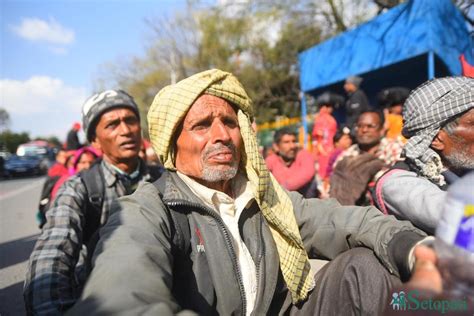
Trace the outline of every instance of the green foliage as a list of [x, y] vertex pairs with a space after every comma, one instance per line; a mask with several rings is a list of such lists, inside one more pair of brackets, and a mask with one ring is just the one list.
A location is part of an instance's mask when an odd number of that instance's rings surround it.
[[[298, 53], [359, 22], [362, 16], [368, 17], [366, 6], [371, 0], [329, 0], [323, 1], [301, 0], [257, 0], [241, 2], [229, 2], [225, 5], [205, 5], [201, 0], [189, 1], [187, 9], [171, 18], [164, 17], [146, 20], [152, 33], [145, 56], [134, 60], [122, 68], [112, 67], [107, 70], [107, 75], [115, 78], [117, 85], [125, 89], [134, 96], [140, 108], [145, 137], [147, 135], [145, 115], [156, 93], [163, 87], [200, 71], [217, 68], [234, 73], [242, 83], [253, 100], [258, 123], [273, 121], [276, 116], [296, 117], [300, 115], [298, 67]], [[353, 11], [354, 7], [358, 11], [348, 18], [344, 12]], [[343, 10], [349, 2], [350, 8]]]
[[0, 108], [0, 131], [5, 129], [8, 128], [8, 127], [10, 123], [10, 116], [8, 112], [4, 108]]
[[30, 139], [29, 134], [25, 132], [21, 133], [14, 133], [8, 130], [1, 133], [0, 134], [0, 149], [2, 150], [6, 150], [11, 153], [15, 153], [18, 146], [24, 143], [26, 143], [30, 141]]

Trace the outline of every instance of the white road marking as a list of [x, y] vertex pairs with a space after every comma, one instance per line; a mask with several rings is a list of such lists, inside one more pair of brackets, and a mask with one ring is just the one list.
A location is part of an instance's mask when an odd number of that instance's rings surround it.
[[4, 193], [0, 192], [0, 201], [5, 200], [12, 197], [22, 193], [38, 186], [42, 185], [43, 181], [41, 180], [37, 180], [29, 185], [23, 186], [15, 190]]

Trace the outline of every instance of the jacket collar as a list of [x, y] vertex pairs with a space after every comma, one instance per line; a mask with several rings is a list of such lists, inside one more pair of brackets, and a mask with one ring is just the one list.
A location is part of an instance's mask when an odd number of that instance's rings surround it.
[[180, 200], [184, 200], [192, 202], [198, 202], [199, 200], [181, 178], [177, 175], [175, 171], [166, 170], [163, 174], [157, 181], [157, 185], [161, 196], [164, 203], [169, 203], [173, 201]]
[[[101, 164], [103, 170], [105, 182], [107, 187], [113, 187], [118, 180], [119, 180], [119, 176], [117, 171], [113, 168], [111, 164], [102, 159]], [[145, 163], [140, 159], [139, 160], [139, 178], [143, 178], [144, 180], [148, 180], [150, 177], [148, 173], [148, 170]]]

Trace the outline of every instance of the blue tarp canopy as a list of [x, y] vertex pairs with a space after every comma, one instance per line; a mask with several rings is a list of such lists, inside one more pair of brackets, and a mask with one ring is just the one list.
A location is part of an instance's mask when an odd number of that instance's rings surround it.
[[474, 47], [473, 40], [469, 35], [463, 16], [450, 0], [410, 0], [356, 28], [341, 34], [303, 52], [299, 55], [300, 71], [300, 85], [303, 92], [316, 96], [326, 90], [342, 93], [343, 80], [350, 75], [358, 75], [364, 78], [362, 87], [375, 107], [374, 96], [385, 87], [402, 86], [413, 88], [430, 78], [461, 74], [460, 54], [464, 54], [469, 64], [474, 64]]

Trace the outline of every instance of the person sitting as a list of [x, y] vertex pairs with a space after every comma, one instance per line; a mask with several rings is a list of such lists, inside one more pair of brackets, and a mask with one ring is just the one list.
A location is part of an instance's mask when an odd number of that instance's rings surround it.
[[[334, 200], [306, 199], [296, 192], [288, 192], [271, 176], [259, 152], [256, 136], [251, 127], [253, 116], [252, 103], [239, 81], [232, 74], [215, 69], [196, 74], [160, 91], [155, 98], [148, 113], [148, 123], [152, 145], [167, 171], [153, 184], [142, 184], [133, 195], [121, 198], [114, 206], [109, 220], [100, 231], [100, 240], [94, 256], [94, 268], [80, 299], [70, 311], [70, 315], [124, 315], [137, 314], [160, 315], [185, 314], [220, 315], [379, 315], [387, 304], [392, 285], [400, 284], [399, 276], [408, 277], [410, 273], [409, 259], [416, 244], [424, 241], [425, 234], [407, 222], [398, 221], [393, 217], [385, 216], [373, 207], [342, 206]], [[308, 258], [325, 258], [333, 260], [315, 275]]]
[[316, 179], [315, 161], [310, 153], [304, 149], [300, 149], [296, 140], [296, 133], [289, 128], [283, 128], [276, 131], [274, 135], [273, 148], [274, 153], [268, 156], [265, 161], [268, 169], [279, 183], [286, 189], [290, 191], [297, 191], [307, 198], [314, 197], [318, 195]]
[[334, 146], [334, 150], [330, 154], [326, 174], [327, 178], [331, 177], [333, 170], [333, 166], [341, 154], [351, 146], [352, 146], [353, 142], [352, 138], [350, 134], [350, 130], [346, 127], [338, 130], [333, 138]]
[[414, 90], [407, 99], [404, 108], [403, 115], [405, 123], [402, 134], [409, 139], [403, 149], [404, 163], [398, 163], [388, 172], [381, 177], [375, 187], [376, 205], [385, 213], [392, 214], [401, 219], [408, 220], [429, 234], [433, 234], [440, 218], [448, 186], [467, 171], [474, 169], [474, 79], [466, 77], [448, 77], [436, 79], [426, 82]]
[[339, 202], [345, 205], [368, 205], [372, 203], [371, 200], [370, 190], [381, 175], [399, 159], [403, 144], [396, 140], [390, 140], [384, 137], [384, 118], [381, 112], [377, 111], [368, 111], [362, 113], [359, 117], [355, 126], [356, 136], [356, 143], [343, 152], [336, 161], [333, 174], [330, 181], [330, 196], [338, 199]]
[[334, 146], [334, 150], [330, 153], [327, 165], [326, 176], [323, 180], [323, 184], [320, 190], [320, 198], [325, 198], [329, 197], [330, 182], [330, 178], [333, 172], [333, 166], [340, 155], [347, 149], [351, 146], [353, 142], [350, 134], [350, 130], [347, 126], [343, 128], [338, 130], [333, 138]]
[[90, 272], [90, 261], [98, 236], [98, 228], [106, 223], [112, 205], [118, 197], [132, 193], [141, 181], [154, 181], [149, 175], [145, 165], [138, 157], [141, 144], [141, 131], [138, 107], [132, 97], [122, 90], [107, 90], [93, 95], [84, 103], [82, 111], [83, 127], [87, 138], [94, 148], [103, 152], [101, 162], [84, 171], [69, 178], [59, 189], [53, 204], [46, 214], [47, 220], [31, 254], [25, 279], [24, 292], [25, 307], [28, 314], [39, 314], [56, 315], [63, 314], [75, 303]]

